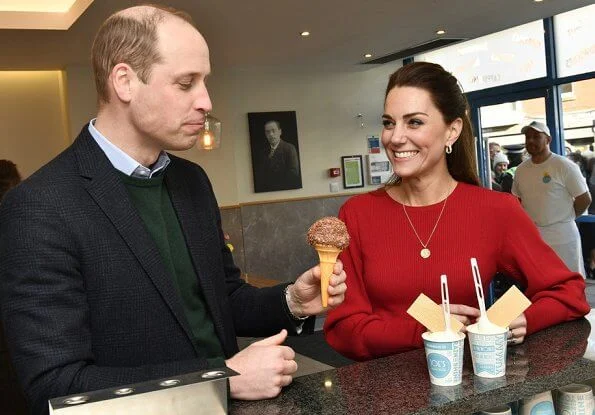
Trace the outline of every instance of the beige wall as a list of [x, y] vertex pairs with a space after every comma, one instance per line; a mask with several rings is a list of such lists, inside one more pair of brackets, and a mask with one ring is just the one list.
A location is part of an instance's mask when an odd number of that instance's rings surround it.
[[[238, 196], [239, 203], [247, 202], [324, 195], [330, 194], [329, 185], [332, 180], [338, 182], [343, 193], [341, 178], [331, 180], [327, 174], [329, 167], [340, 167], [340, 157], [344, 155], [363, 154], [367, 152], [366, 134], [380, 134], [380, 118], [382, 113], [384, 89], [389, 75], [396, 67], [395, 63], [376, 67], [353, 66], [340, 68], [318, 67], [305, 71], [287, 67], [265, 68], [246, 68], [229, 72], [223, 76], [225, 91], [222, 104], [225, 116], [224, 139], [234, 143]], [[247, 112], [296, 111], [303, 189], [277, 192], [254, 193]], [[359, 112], [364, 114], [365, 127], [361, 129], [356, 116]]]
[[0, 124], [2, 131], [0, 138], [0, 158], [9, 159], [16, 163], [23, 177], [27, 177], [58, 154], [68, 145], [69, 129], [65, 104], [65, 97], [66, 93], [64, 75], [63, 71], [0, 71]]
[[[367, 150], [366, 134], [380, 134], [380, 118], [382, 111], [384, 89], [389, 76], [397, 67], [397, 63], [379, 66], [356, 66], [344, 68], [318, 67], [307, 70], [281, 66], [237, 69], [220, 72], [215, 69], [209, 80], [209, 88], [214, 107], [213, 114], [222, 120], [223, 124], [221, 148], [207, 152], [194, 149], [180, 153], [181, 156], [196, 162], [206, 170], [212, 182], [220, 206], [228, 206], [248, 202], [326, 195], [330, 195], [327, 171], [329, 167], [340, 167], [341, 155], [365, 154]], [[254, 194], [247, 113], [261, 111], [296, 111], [303, 183], [303, 189]], [[91, 70], [88, 66], [67, 67], [71, 129], [75, 135], [95, 113], [95, 94]], [[365, 127], [360, 129], [356, 116], [359, 112], [364, 114]], [[343, 193], [341, 178], [332, 180], [340, 183], [339, 188]]]
[[70, 129], [73, 139], [78, 135], [84, 125], [91, 119], [95, 117], [97, 109], [96, 100], [96, 93], [91, 66], [86, 65], [82, 66], [66, 66], [68, 93], [68, 109], [70, 117]]

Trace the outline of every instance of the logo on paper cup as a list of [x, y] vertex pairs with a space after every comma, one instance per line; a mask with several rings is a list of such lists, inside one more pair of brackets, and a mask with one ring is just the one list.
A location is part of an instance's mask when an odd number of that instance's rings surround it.
[[491, 364], [481, 363], [477, 362], [479, 363], [476, 363], [476, 371], [480, 373], [485, 373], [493, 375], [496, 375], [497, 373], [496, 369], [495, 364]]
[[434, 353], [430, 353], [427, 357], [428, 366], [432, 376], [436, 378], [444, 378], [450, 373], [451, 369], [451, 363], [448, 358], [447, 358], [442, 355]]
[[485, 353], [494, 352], [495, 350], [495, 346], [491, 345], [481, 345], [473, 344], [472, 347], [473, 351], [477, 353]]
[[530, 414], [531, 415], [555, 415], [554, 407], [551, 401], [545, 401], [537, 404], [531, 409]]

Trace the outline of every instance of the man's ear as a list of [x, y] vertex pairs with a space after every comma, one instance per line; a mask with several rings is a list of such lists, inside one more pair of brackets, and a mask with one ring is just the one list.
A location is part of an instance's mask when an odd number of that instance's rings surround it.
[[114, 91], [115, 97], [121, 101], [127, 103], [131, 102], [132, 96], [132, 91], [133, 85], [137, 78], [136, 74], [128, 64], [120, 63], [113, 67], [109, 79], [111, 85]]

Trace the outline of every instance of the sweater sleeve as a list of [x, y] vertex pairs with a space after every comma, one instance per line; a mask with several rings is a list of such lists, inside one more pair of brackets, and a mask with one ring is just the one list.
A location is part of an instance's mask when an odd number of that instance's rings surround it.
[[542, 238], [537, 228], [518, 202], [510, 197], [505, 202], [507, 225], [500, 249], [499, 268], [526, 286], [525, 295], [531, 300], [532, 304], [525, 312], [528, 335], [553, 325], [582, 317], [590, 311], [585, 295], [585, 282], [580, 274], [570, 271], [554, 251]]
[[366, 291], [362, 252], [359, 237], [360, 228], [355, 215], [343, 206], [340, 211], [339, 216], [346, 224], [350, 235], [350, 245], [340, 256], [346, 273], [348, 290], [343, 303], [337, 308], [329, 312], [325, 322], [324, 330], [327, 342], [336, 350], [342, 354], [354, 360], [366, 360], [377, 357], [411, 350], [422, 346], [421, 334], [425, 331], [424, 327], [407, 314], [396, 315], [380, 314], [373, 309]]

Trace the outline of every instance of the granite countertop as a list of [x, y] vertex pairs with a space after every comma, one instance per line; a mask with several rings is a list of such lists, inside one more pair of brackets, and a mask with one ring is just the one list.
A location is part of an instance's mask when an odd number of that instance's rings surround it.
[[524, 344], [508, 348], [506, 377], [494, 379], [485, 379], [474, 376], [467, 341], [466, 345], [462, 384], [454, 387], [436, 387], [430, 384], [424, 351], [417, 350], [297, 378], [275, 399], [252, 402], [233, 401], [230, 410], [231, 415], [314, 414], [468, 414], [576, 382], [582, 382], [595, 378], [595, 361], [584, 358], [591, 329], [589, 322], [585, 318], [555, 326], [529, 336]]

